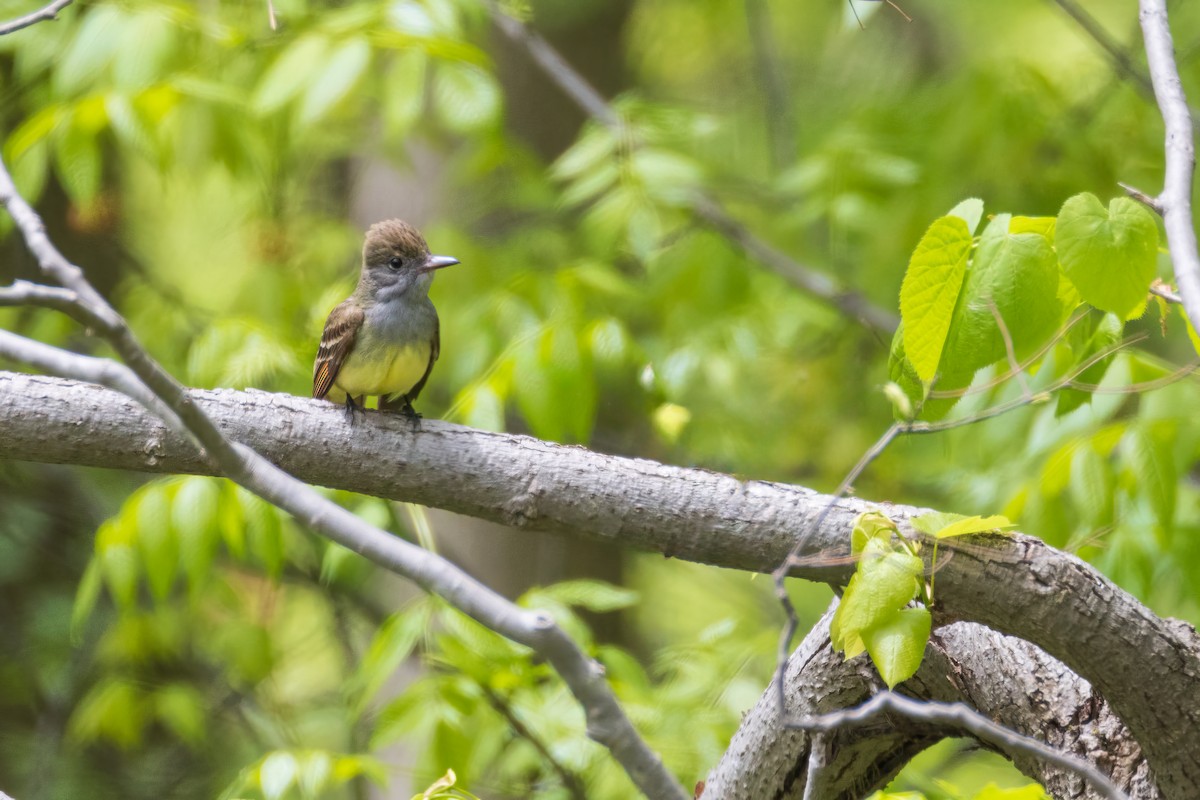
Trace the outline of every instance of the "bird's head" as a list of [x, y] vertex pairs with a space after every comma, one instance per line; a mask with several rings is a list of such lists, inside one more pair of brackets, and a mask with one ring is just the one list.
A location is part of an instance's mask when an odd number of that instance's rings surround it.
[[415, 227], [401, 220], [393, 219], [375, 223], [367, 232], [363, 250], [363, 270], [360, 282], [368, 282], [380, 300], [406, 293], [414, 288], [421, 293], [427, 293], [435, 270], [459, 263], [457, 259], [447, 256], [432, 255], [424, 238]]

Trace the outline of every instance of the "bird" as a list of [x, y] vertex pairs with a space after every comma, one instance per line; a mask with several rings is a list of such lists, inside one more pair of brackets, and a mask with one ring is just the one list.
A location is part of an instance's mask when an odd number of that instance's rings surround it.
[[415, 421], [421, 417], [412, 406], [429, 377], [440, 352], [440, 327], [437, 312], [428, 295], [435, 271], [461, 262], [450, 256], [432, 255], [424, 236], [412, 225], [397, 218], [374, 223], [366, 233], [358, 284], [350, 297], [331, 310], [324, 327], [314, 365], [313, 397], [344, 404], [351, 423], [368, 396], [378, 396], [380, 411], [399, 412]]

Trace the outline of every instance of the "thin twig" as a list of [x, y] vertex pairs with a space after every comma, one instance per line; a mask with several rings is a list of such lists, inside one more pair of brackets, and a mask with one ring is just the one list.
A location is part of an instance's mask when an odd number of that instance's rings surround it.
[[1146, 206], [1161, 218], [1162, 210], [1157, 199], [1143, 191], [1123, 182], [1118, 182], [1118, 186], [1124, 190], [1128, 196]]
[[1170, 303], [1179, 304], [1183, 303], [1182, 297], [1168, 285], [1157, 278], [1151, 285], [1149, 290], [1150, 294], [1160, 297]]
[[1102, 796], [1111, 800], [1129, 800], [1128, 796], [1092, 764], [1054, 748], [1038, 740], [1005, 728], [965, 704], [915, 700], [890, 691], [882, 691], [860, 706], [813, 717], [783, 720], [784, 727], [820, 733], [867, 724], [884, 714], [897, 714], [921, 723], [963, 729], [982, 740], [1037, 758], [1081, 776], [1094, 786]]
[[[589, 736], [606, 746], [646, 796], [685, 799], [687, 794], [637, 732], [604, 677], [602, 669], [546, 613], [517, 606], [444, 559], [369, 524], [271, 464], [249, 448], [227, 439], [214, 423], [190, 398], [184, 387], [148, 354], [116, 311], [96, 292], [80, 269], [68, 261], [51, 242], [38, 215], [19, 194], [6, 167], [0, 159], [0, 203], [6, 207], [43, 272], [76, 295], [80, 306], [96, 317], [95, 330], [109, 342], [138, 380], [134, 387], [119, 379], [112, 388], [123, 391], [171, 424], [181, 423], [222, 474], [294, 516], [297, 520], [334, 541], [411, 580], [493, 630], [538, 652], [553, 666], [585, 710]], [[91, 375], [96, 360], [58, 350], [54, 366], [58, 374], [74, 377]]]
[[998, 307], [992, 299], [988, 297], [988, 306], [1001, 334], [1009, 366], [1012, 373], [1016, 378], [1022, 389], [1022, 396], [1026, 398], [1032, 397], [1024, 371], [1018, 363], [1012, 338], [1009, 330]]
[[1138, 68], [1127, 49], [1113, 39], [1103, 26], [1082, 7], [1073, 0], [1053, 0], [1056, 4], [1072, 18], [1095, 42], [1106, 53], [1117, 72], [1134, 82], [1140, 93], [1147, 98], [1153, 97], [1153, 88], [1150, 78]]
[[516, 734], [530, 743], [539, 754], [552, 768], [571, 797], [577, 800], [586, 800], [587, 796], [583, 783], [579, 776], [562, 764], [536, 734], [525, 725], [508, 702], [482, 681], [478, 684], [491, 704], [505, 719]]
[[764, 95], [763, 109], [770, 146], [773, 168], [777, 170], [784, 168], [795, 158], [797, 137], [795, 117], [790, 104], [785, 77], [785, 71], [780, 65], [774, 37], [776, 30], [771, 18], [771, 10], [766, 0], [744, 0], [745, 15], [754, 58], [754, 63]]
[[[899, 324], [895, 315], [874, 305], [859, 293], [843, 288], [825, 274], [799, 263], [759, 238], [734, 219], [715, 199], [698, 193], [689, 205], [694, 215], [731, 241], [747, 255], [783, 277], [799, 289], [822, 300], [870, 329], [890, 335]], [[488, 7], [494, 23], [510, 40], [526, 49], [532, 59], [559, 88], [588, 115], [625, 139], [625, 125], [616, 111], [601, 94], [584, 79], [544, 38], [521, 22], [505, 13], [496, 2], [489, 2]]]
[[55, 20], [59, 12], [71, 4], [74, 0], [56, 0], [52, 3], [30, 14], [0, 25], [0, 36], [6, 35], [41, 22]]
[[1197, 251], [1197, 239], [1192, 219], [1191, 198], [1195, 161], [1192, 119], [1176, 65], [1165, 0], [1139, 0], [1139, 13], [1153, 88], [1165, 125], [1165, 170], [1164, 189], [1156, 200], [1161, 209], [1176, 280], [1186, 313], [1194, 328], [1200, 331], [1200, 255]]

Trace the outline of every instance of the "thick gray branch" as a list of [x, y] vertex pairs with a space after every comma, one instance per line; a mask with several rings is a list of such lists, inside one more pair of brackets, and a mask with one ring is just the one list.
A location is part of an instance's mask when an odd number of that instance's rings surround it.
[[1139, 12], [1152, 84], [1165, 125], [1165, 174], [1163, 191], [1156, 200], [1161, 211], [1177, 282], [1185, 311], [1194, 328], [1200, 331], [1200, 255], [1197, 250], [1197, 240], [1192, 218], [1191, 199], [1195, 162], [1192, 120], [1175, 60], [1165, 0], [1139, 0]]
[[[1154, 800], [1159, 797], [1137, 743], [1104, 701], [1064, 665], [1027, 643], [966, 622], [937, 629], [918, 673], [900, 688], [916, 700], [969, 706], [1015, 733], [1042, 741], [1059, 752], [1097, 767], [1136, 800]], [[825, 763], [814, 777], [811, 757], [814, 733], [792, 730], [779, 736], [780, 717], [775, 692], [771, 688], [745, 717], [727, 752], [708, 778], [705, 797], [740, 800], [769, 797], [799, 799], [809, 794], [830, 800], [853, 800], [883, 786], [908, 759], [940, 738], [967, 734], [956, 724], [946, 725], [894, 716], [878, 718], [868, 727], [839, 726], [825, 734]], [[847, 662], [829, 647], [827, 613], [795, 651], [784, 683], [791, 717], [833, 715], [878, 697], [878, 680], [864, 656]], [[1043, 784], [1055, 798], [1103, 798], [1074, 771], [1060, 769], [1019, 749], [991, 739], [979, 743], [1010, 758], [1022, 772]]]
[[[828, 497], [807, 489], [602, 454], [510, 434], [490, 433], [426, 419], [418, 433], [403, 419], [371, 412], [352, 430], [338, 407], [319, 401], [269, 393], [192, 390], [188, 397], [228, 435], [305, 481], [442, 508], [524, 528], [565, 532], [708, 564], [770, 572], [828, 504]], [[1200, 754], [1192, 735], [1200, 726], [1200, 644], [1190, 627], [1158, 618], [1092, 567], [1031, 537], [987, 537], [975, 550], [957, 551], [937, 574], [938, 603], [954, 618], [978, 622], [1037, 644], [1091, 682], [1109, 701], [1144, 748], [1165, 798], [1188, 798], [1200, 779]], [[0, 373], [0, 457], [150, 471], [213, 474], [190, 446], [124, 397], [97, 387], [49, 378]], [[902, 523], [923, 509], [853, 500], [841, 501], [809, 537], [808, 553], [847, 554], [853, 519], [864, 509], [877, 506]], [[844, 559], [812, 559], [795, 567], [793, 574], [813, 580], [844, 585], [852, 568]]]

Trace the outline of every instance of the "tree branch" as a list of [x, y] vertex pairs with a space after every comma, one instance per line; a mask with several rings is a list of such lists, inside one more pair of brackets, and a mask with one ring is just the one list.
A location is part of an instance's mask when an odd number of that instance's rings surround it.
[[[818, 298], [870, 329], [891, 335], [899, 324], [898, 318], [889, 311], [879, 308], [858, 292], [840, 286], [825, 274], [800, 263], [763, 241], [734, 219], [715, 199], [704, 194], [697, 194], [690, 205], [692, 213], [734, 244], [750, 258], [764, 265], [804, 292]], [[488, 5], [493, 21], [505, 36], [526, 50], [531, 58], [556, 85], [585, 113], [608, 128], [619, 131], [623, 124], [619, 115], [599, 92], [593, 87], [543, 38], [520, 21], [507, 14], [492, 0]]]
[[41, 9], [30, 14], [0, 25], [0, 37], [33, 25], [39, 22], [55, 20], [59, 12], [71, 4], [74, 0], [56, 0]]
[[[188, 400], [211, 417], [228, 438], [246, 443], [271, 461], [308, 482], [446, 509], [522, 528], [569, 533], [707, 564], [767, 572], [782, 562], [797, 539], [811, 529], [805, 556], [819, 555], [792, 567], [792, 576], [843, 586], [855, 568], [848, 558], [851, 529], [859, 512], [879, 507], [911, 534], [907, 520], [927, 510], [853, 498], [834, 503], [820, 527], [812, 525], [828, 506], [829, 497], [804, 488], [602, 454], [511, 434], [485, 432], [425, 419], [420, 431], [386, 414], [368, 413], [351, 429], [340, 409], [322, 401], [270, 393], [190, 390]], [[1192, 630], [1159, 618], [1090, 566], [1029, 536], [980, 537], [982, 544], [960, 551], [937, 574], [939, 603], [955, 619], [971, 620], [1035, 643], [1089, 681], [1107, 698], [1145, 748], [1165, 796], [1186, 798], [1200, 779], [1200, 749], [1177, 744], [1200, 724], [1200, 643]], [[132, 403], [105, 389], [56, 379], [0, 372], [0, 457], [158, 472], [215, 474], [191, 446]]]
[[1139, 13], [1153, 88], [1165, 125], [1165, 174], [1163, 191], [1156, 200], [1162, 214], [1177, 283], [1185, 311], [1194, 328], [1200, 331], [1200, 256], [1197, 251], [1197, 240], [1192, 218], [1191, 199], [1195, 162], [1192, 121], [1175, 60], [1165, 0], [1139, 0]]
[[[281, 470], [243, 444], [227, 438], [181, 385], [148, 355], [121, 318], [90, 285], [80, 269], [66, 260], [47, 237], [42, 220], [18, 193], [7, 170], [0, 161], [0, 202], [8, 209], [42, 270], [76, 295], [78, 309], [96, 320], [96, 328], [125, 360], [129, 371], [111, 370], [101, 376], [152, 410], [160, 412], [177, 435], [180, 422], [192, 439], [185, 444], [207, 469], [230, 478], [297, 518], [301, 523], [443, 598], [484, 625], [536, 651], [551, 664], [586, 711], [588, 735], [607, 747], [642, 792], [652, 798], [687, 798], [684, 790], [640, 737], [604, 679], [602, 666], [587, 656], [547, 613], [522, 609], [440, 557], [370, 525]], [[0, 354], [67, 376], [95, 379], [97, 360], [57, 350], [6, 332], [0, 343]], [[136, 386], [126, 387], [130, 374], [136, 376]], [[146, 397], [146, 388], [157, 397], [154, 401]]]

